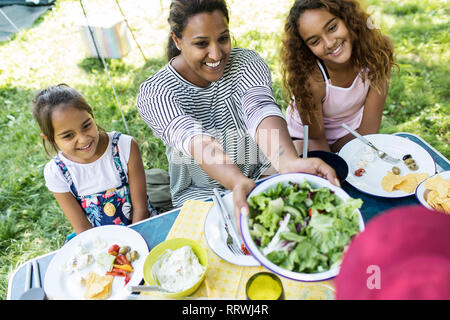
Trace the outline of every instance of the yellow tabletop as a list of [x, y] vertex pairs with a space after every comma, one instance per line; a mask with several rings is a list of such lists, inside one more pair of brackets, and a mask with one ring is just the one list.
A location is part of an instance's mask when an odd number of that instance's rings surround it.
[[[258, 267], [249, 267], [234, 265], [222, 259], [213, 252], [208, 245], [204, 233], [204, 221], [213, 203], [194, 200], [189, 200], [183, 206], [166, 239], [181, 238], [188, 238], [197, 241], [203, 245], [207, 251], [208, 257], [208, 270], [204, 282], [199, 288], [190, 298], [234, 299], [246, 299], [245, 292], [245, 286], [247, 281], [254, 273], [268, 270], [262, 266]], [[280, 276], [285, 292], [285, 298], [291, 300], [333, 300], [335, 291], [331, 283], [326, 281], [313, 283], [296, 281], [287, 279]], [[148, 293], [148, 295], [158, 299], [164, 297], [156, 293]]]

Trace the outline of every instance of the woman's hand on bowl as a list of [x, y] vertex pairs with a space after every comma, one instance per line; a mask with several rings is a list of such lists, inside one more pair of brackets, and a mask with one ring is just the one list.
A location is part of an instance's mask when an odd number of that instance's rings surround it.
[[322, 160], [318, 158], [309, 158], [305, 159], [301, 158], [296, 158], [295, 160], [291, 161], [286, 165], [282, 168], [280, 168], [280, 173], [290, 173], [299, 172], [312, 174], [326, 179], [332, 184], [340, 187], [340, 182], [336, 175], [336, 171]]
[[[337, 178], [335, 170], [319, 158], [309, 158], [307, 159], [297, 158], [291, 162], [279, 173], [287, 173], [298, 172], [309, 173], [327, 179], [332, 184], [340, 187], [339, 179]], [[252, 179], [244, 178], [236, 183], [232, 189], [233, 193], [234, 213], [237, 230], [240, 230], [240, 213], [247, 215], [250, 211], [247, 199], [248, 194], [251, 192], [256, 185]]]
[[239, 181], [232, 189], [233, 193], [234, 213], [236, 226], [239, 233], [240, 227], [240, 213], [244, 214], [244, 215], [249, 213], [249, 206], [247, 202], [247, 196], [253, 189], [256, 185], [252, 179], [246, 178]]

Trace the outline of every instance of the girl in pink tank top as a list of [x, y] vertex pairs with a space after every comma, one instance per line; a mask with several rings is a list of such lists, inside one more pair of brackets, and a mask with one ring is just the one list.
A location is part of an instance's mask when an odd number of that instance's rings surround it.
[[286, 20], [282, 51], [284, 84], [289, 94], [290, 104], [286, 112], [286, 118], [290, 134], [298, 150], [302, 150], [303, 126], [309, 124], [309, 150], [339, 151], [342, 146], [355, 137], [340, 126], [345, 123], [363, 135], [378, 133], [389, 85], [390, 70], [393, 65], [393, 48], [390, 40], [371, 24], [369, 15], [363, 11], [356, 0], [296, 0]]

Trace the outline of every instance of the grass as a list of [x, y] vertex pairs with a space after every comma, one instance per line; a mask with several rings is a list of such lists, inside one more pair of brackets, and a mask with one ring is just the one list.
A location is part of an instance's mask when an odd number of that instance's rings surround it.
[[[13, 271], [21, 264], [29, 259], [57, 249], [73, 230], [44, 184], [43, 168], [48, 159], [42, 148], [38, 129], [30, 112], [30, 102], [37, 89], [63, 81], [82, 92], [93, 107], [97, 121], [107, 130], [126, 131], [107, 76], [99, 60], [85, 57], [75, 17], [82, 17], [79, 2], [72, 0], [59, 0], [54, 9], [37, 20], [32, 27], [15, 35], [11, 41], [0, 43], [0, 130], [2, 140], [0, 147], [0, 294], [0, 299], [5, 299], [8, 280]], [[449, 21], [444, 0], [409, 0], [395, 1], [373, 0], [365, 2], [376, 7], [383, 15], [382, 28], [393, 40], [400, 72], [394, 71], [383, 117], [381, 133], [408, 131], [421, 136], [448, 158], [450, 157], [449, 82]], [[140, 118], [135, 105], [139, 84], [165, 64], [164, 49], [168, 33], [167, 16], [169, 1], [120, 0], [120, 4], [146, 56], [146, 62], [136, 47], [123, 59], [106, 61], [131, 133], [139, 142], [146, 168], [156, 167], [166, 169], [168, 166], [163, 145]], [[272, 69], [275, 97], [283, 109], [287, 106], [283, 98], [280, 71], [279, 48], [283, 19], [293, 0], [259, 0], [257, 7], [252, 0], [229, 0], [231, 15], [231, 28], [235, 45], [257, 50]], [[101, 12], [117, 11], [114, 0], [104, 0]], [[99, 11], [97, 1], [85, 2], [87, 13]]]

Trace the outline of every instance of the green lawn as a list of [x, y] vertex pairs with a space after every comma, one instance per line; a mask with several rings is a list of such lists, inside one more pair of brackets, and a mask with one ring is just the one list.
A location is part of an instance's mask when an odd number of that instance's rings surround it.
[[[0, 131], [2, 139], [0, 146], [0, 298], [5, 300], [8, 280], [14, 269], [27, 260], [59, 248], [72, 230], [44, 183], [43, 168], [48, 159], [43, 150], [39, 136], [39, 131], [30, 112], [30, 102], [37, 89], [64, 82], [81, 91], [93, 107], [97, 121], [107, 130], [125, 131], [114, 95], [101, 63], [95, 59], [86, 58], [77, 26], [77, 17], [82, 17], [79, 2], [74, 0], [58, 0], [54, 9], [36, 21], [32, 28], [18, 33], [11, 41], [0, 43]], [[394, 70], [383, 119], [381, 133], [408, 131], [421, 136], [448, 158], [450, 157], [449, 82], [450, 27], [448, 11], [443, 0], [367, 1], [383, 16], [381, 27], [394, 41], [399, 72]], [[146, 57], [146, 62], [136, 47], [122, 60], [106, 60], [132, 135], [136, 138], [140, 145], [146, 167], [168, 168], [163, 145], [151, 132], [138, 115], [135, 104], [139, 84], [165, 64], [164, 50], [168, 33], [167, 18], [169, 1], [143, 0], [121, 0], [120, 4]], [[258, 5], [252, 0], [228, 0], [231, 11], [231, 28], [236, 46], [251, 48], [259, 52], [272, 69], [275, 95], [282, 108], [286, 107], [282, 92], [278, 51], [283, 21], [292, 0], [258, 0]], [[114, 0], [104, 0], [102, 12], [118, 12]], [[97, 11], [95, 2], [85, 3], [88, 13]]]

